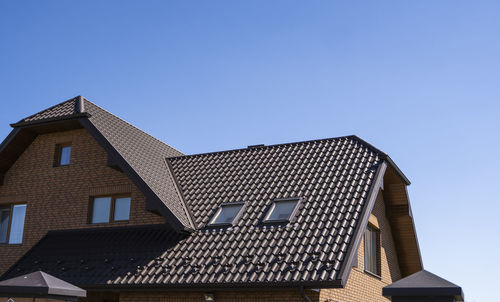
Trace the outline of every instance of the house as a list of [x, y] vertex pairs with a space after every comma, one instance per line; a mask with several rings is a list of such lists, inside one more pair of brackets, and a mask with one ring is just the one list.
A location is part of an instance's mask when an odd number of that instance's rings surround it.
[[411, 183], [388, 155], [356, 136], [350, 136], [268, 146], [258, 145], [241, 149], [192, 155], [186, 155], [108, 112], [82, 97], [78, 96], [11, 124], [13, 130], [0, 146], [0, 274], [6, 279], [40, 270], [87, 290], [87, 301], [345, 301], [389, 301], [382, 294], [382, 288], [423, 269], [406, 187]]

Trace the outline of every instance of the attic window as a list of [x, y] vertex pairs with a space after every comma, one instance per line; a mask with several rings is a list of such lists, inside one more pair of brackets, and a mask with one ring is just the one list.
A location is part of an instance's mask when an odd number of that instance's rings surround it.
[[208, 225], [230, 225], [236, 222], [236, 219], [242, 211], [244, 204], [243, 202], [231, 203], [222, 204], [217, 211], [210, 221]]
[[22, 242], [26, 212], [26, 204], [14, 204], [0, 207], [0, 243], [17, 244], [21, 244]]
[[291, 221], [296, 214], [297, 210], [297, 206], [299, 202], [299, 199], [281, 199], [279, 200], [275, 200], [272, 205], [264, 219], [265, 222], [284, 222]]
[[64, 143], [62, 144], [57, 144], [56, 146], [55, 157], [54, 166], [65, 166], [70, 164], [71, 150], [71, 143]]
[[380, 231], [370, 224], [365, 231], [364, 240], [365, 244], [364, 245], [365, 271], [369, 273], [379, 277], [380, 275]]

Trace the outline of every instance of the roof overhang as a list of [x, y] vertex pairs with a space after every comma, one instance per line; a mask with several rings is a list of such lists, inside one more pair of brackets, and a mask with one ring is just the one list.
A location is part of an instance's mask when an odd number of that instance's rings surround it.
[[365, 229], [368, 224], [368, 220], [376, 201], [379, 190], [383, 187], [383, 183], [385, 172], [387, 168], [387, 164], [384, 160], [378, 167], [376, 171], [374, 183], [370, 189], [362, 214], [361, 220], [356, 227], [354, 241], [350, 245], [347, 253], [347, 257], [343, 264], [343, 265], [339, 274], [342, 287], [346, 285], [352, 268], [354, 263], [357, 258], [358, 254], [357, 252], [361, 243]]
[[407, 276], [419, 271], [423, 268], [422, 260], [419, 246], [406, 187], [409, 182], [392, 160], [387, 156], [384, 161], [377, 169], [374, 183], [367, 198], [367, 203], [363, 211], [361, 220], [356, 227], [354, 240], [350, 246], [348, 251], [346, 260], [343, 265], [339, 275], [343, 287], [346, 285], [352, 268], [357, 259], [357, 252], [361, 243], [365, 228], [368, 224], [369, 216], [372, 211], [379, 193], [383, 194], [386, 205], [386, 215], [389, 220], [393, 237], [395, 242], [396, 250], [399, 264], [403, 277]]

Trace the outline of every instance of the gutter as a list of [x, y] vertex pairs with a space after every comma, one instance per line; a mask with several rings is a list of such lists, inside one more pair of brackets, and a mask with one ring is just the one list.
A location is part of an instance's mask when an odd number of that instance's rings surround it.
[[299, 289], [301, 294], [305, 301], [309, 302], [313, 302], [312, 301], [306, 294], [305, 291], [304, 286], [300, 286]]

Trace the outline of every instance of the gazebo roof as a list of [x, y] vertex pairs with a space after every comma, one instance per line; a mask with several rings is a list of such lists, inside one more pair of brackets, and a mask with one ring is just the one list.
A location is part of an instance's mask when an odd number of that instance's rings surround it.
[[86, 291], [69, 283], [41, 271], [37, 271], [32, 273], [16, 277], [2, 281], [0, 281], [0, 295], [12, 297], [31, 297], [50, 298], [66, 300], [76, 300], [77, 297], [86, 297]]
[[383, 295], [392, 297], [397, 296], [453, 296], [458, 301], [463, 301], [463, 292], [461, 287], [442, 278], [425, 270], [422, 270], [383, 288]]

